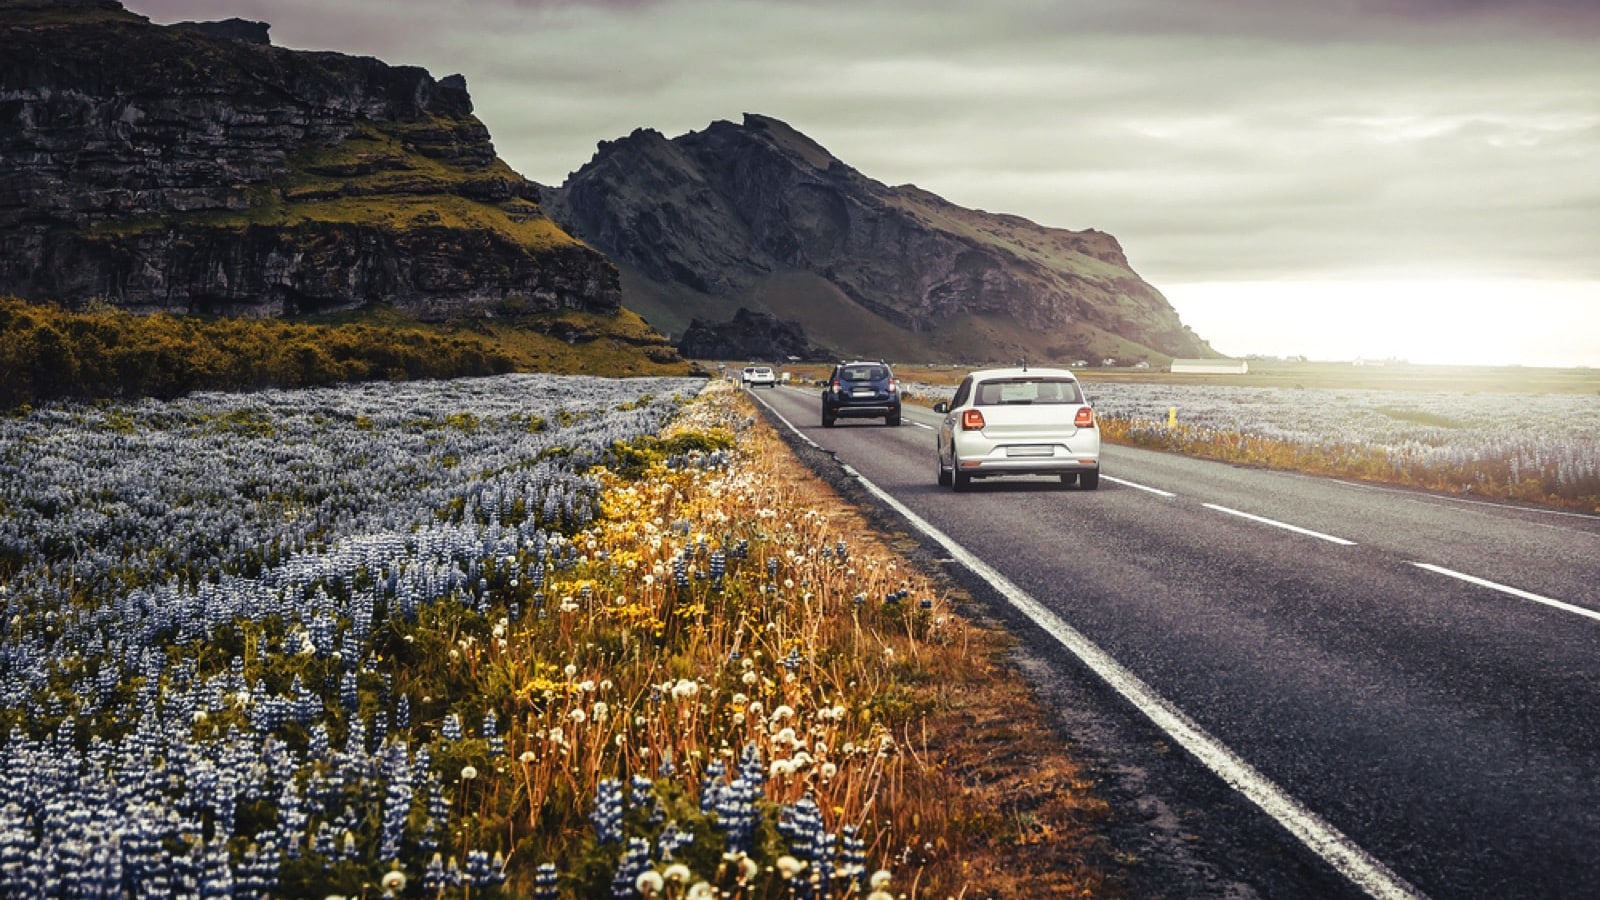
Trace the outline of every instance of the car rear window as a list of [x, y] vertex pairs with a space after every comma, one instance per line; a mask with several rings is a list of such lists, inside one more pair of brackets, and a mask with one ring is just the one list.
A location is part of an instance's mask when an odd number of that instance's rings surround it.
[[882, 366], [855, 366], [843, 368], [840, 376], [842, 380], [851, 381], [877, 381], [888, 377], [887, 369]]
[[1075, 380], [1047, 378], [1030, 379], [1009, 379], [983, 382], [976, 387], [975, 405], [984, 406], [1014, 404], [1081, 404], [1083, 400], [1079, 385]]

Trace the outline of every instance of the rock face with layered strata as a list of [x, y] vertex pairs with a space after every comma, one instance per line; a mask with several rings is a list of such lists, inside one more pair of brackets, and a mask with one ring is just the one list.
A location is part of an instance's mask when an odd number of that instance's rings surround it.
[[459, 75], [436, 80], [426, 70], [336, 53], [294, 51], [270, 45], [265, 24], [239, 21], [157, 26], [110, 0], [0, 0], [0, 293], [73, 305], [101, 303], [132, 310], [287, 316], [387, 303], [425, 318], [440, 318], [514, 301], [521, 310], [618, 311], [620, 290], [616, 266], [557, 227], [540, 209], [537, 188], [500, 161]]

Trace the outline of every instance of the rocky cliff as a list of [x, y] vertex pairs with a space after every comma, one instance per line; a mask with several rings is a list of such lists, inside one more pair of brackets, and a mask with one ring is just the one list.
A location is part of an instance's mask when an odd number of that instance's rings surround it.
[[796, 323], [782, 320], [768, 313], [756, 312], [740, 307], [728, 322], [706, 322], [699, 319], [693, 319], [678, 345], [678, 351], [682, 356], [693, 359], [717, 359], [782, 361], [790, 359], [803, 360], [823, 360], [833, 355], [827, 349], [811, 346], [802, 328]]
[[139, 310], [285, 316], [387, 303], [427, 319], [511, 302], [518, 309], [615, 313], [620, 305], [617, 267], [555, 225], [539, 208], [537, 188], [499, 160], [459, 75], [436, 80], [425, 70], [335, 53], [294, 51], [269, 45], [267, 24], [235, 21], [162, 27], [128, 12], [113, 0], [0, 0], [0, 293], [74, 305], [95, 302]]
[[1118, 242], [1106, 233], [1044, 227], [1018, 217], [965, 209], [912, 186], [890, 187], [864, 176], [782, 121], [748, 114], [741, 125], [723, 121], [671, 140], [649, 129], [601, 145], [592, 159], [557, 188], [545, 188], [545, 209], [568, 230], [610, 255], [624, 270], [624, 301], [664, 331], [681, 331], [691, 317], [727, 319], [738, 306], [760, 309], [802, 323], [812, 340], [847, 353], [935, 359], [1153, 358], [1215, 355], [1180, 319], [1162, 295], [1132, 270]]

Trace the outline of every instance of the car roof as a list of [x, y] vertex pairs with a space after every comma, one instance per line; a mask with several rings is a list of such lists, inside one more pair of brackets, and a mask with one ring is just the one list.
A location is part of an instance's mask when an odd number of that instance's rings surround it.
[[969, 377], [975, 380], [987, 380], [999, 378], [1022, 378], [1043, 376], [1047, 377], [1068, 379], [1076, 381], [1077, 377], [1075, 373], [1068, 369], [1032, 367], [1011, 367], [991, 369], [976, 370], [969, 373]]

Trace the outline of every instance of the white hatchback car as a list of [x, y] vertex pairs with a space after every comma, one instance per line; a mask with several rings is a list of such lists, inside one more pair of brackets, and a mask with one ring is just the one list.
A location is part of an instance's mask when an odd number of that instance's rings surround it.
[[973, 371], [960, 383], [952, 400], [936, 404], [933, 411], [945, 414], [937, 436], [938, 483], [966, 491], [973, 479], [1018, 475], [1056, 475], [1063, 485], [1079, 484], [1085, 490], [1097, 489], [1100, 475], [1100, 434], [1094, 413], [1074, 373], [1066, 369], [1022, 367]]
[[771, 388], [776, 388], [778, 379], [774, 371], [770, 366], [751, 366], [744, 369], [744, 382], [747, 387], [765, 386]]

